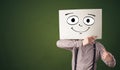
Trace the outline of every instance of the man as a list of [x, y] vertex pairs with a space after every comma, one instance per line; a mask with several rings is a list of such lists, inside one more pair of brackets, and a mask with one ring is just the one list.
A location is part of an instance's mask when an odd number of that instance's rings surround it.
[[[99, 58], [101, 58], [106, 65], [110, 67], [114, 67], [116, 64], [115, 58], [114, 57], [111, 53], [107, 51], [101, 43], [95, 41], [96, 37], [97, 36], [90, 36], [92, 37], [88, 37], [84, 39], [62, 39], [57, 41], [57, 46], [60, 48], [62, 48], [72, 51], [72, 70], [96, 70], [96, 63]], [[94, 47], [95, 45], [95, 49]]]

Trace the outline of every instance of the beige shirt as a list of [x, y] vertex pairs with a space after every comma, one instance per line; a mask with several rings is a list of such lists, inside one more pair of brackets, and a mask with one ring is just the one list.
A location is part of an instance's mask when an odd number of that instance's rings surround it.
[[[74, 39], [64, 39], [62, 40], [58, 40], [57, 42], [57, 46], [60, 48], [62, 48], [72, 51], [72, 70], [74, 70], [75, 64], [75, 56], [76, 48], [80, 48], [79, 49], [77, 57], [77, 63], [76, 70], [91, 70], [93, 62], [93, 54], [94, 56], [93, 51], [94, 53], [93, 49], [93, 45], [91, 44], [85, 45], [87, 46], [82, 46], [82, 40]], [[96, 52], [95, 65], [94, 70], [96, 70], [96, 63], [99, 58], [101, 58], [103, 51], [102, 49], [105, 47], [101, 44], [102, 43], [96, 42]], [[104, 63], [110, 67], [114, 67], [116, 64], [116, 62], [113, 55], [110, 53], [109, 54], [111, 55], [112, 59], [112, 61], [108, 62], [106, 60], [102, 59]]]

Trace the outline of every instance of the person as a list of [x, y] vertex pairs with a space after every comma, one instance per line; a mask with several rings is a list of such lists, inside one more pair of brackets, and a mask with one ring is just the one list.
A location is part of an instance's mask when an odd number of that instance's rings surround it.
[[[70, 50], [72, 53], [72, 70], [96, 70], [97, 61], [100, 57], [106, 65], [110, 67], [115, 67], [116, 63], [116, 61], [113, 55], [105, 49], [105, 48], [100, 42], [94, 41], [96, 40], [96, 36], [90, 36], [92, 37], [88, 37], [84, 39], [63, 39], [59, 40], [56, 42], [57, 46], [57, 47], [62, 48], [68, 50]], [[94, 53], [94, 46], [93, 48], [94, 44], [96, 46], [95, 50], [96, 49]], [[77, 55], [76, 53], [77, 50]], [[94, 66], [93, 64], [94, 61]]]

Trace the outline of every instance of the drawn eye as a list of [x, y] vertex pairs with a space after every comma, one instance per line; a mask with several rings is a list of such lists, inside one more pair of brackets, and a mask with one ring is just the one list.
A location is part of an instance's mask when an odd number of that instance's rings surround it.
[[93, 25], [95, 20], [93, 20], [95, 19], [89, 16], [85, 17], [83, 20], [84, 24], [89, 25], [87, 26]]
[[72, 16], [68, 17], [67, 22], [68, 24], [73, 25], [77, 24], [79, 20], [79, 18], [78, 17], [74, 15], [75, 16]]

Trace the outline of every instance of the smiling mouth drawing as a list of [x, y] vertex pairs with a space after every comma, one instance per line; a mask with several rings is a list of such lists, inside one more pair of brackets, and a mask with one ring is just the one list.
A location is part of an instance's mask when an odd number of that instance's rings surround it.
[[71, 28], [72, 30], [81, 34], [84, 32], [88, 31], [90, 28], [89, 26], [86, 30], [82, 31], [79, 31], [75, 30], [72, 26]]

